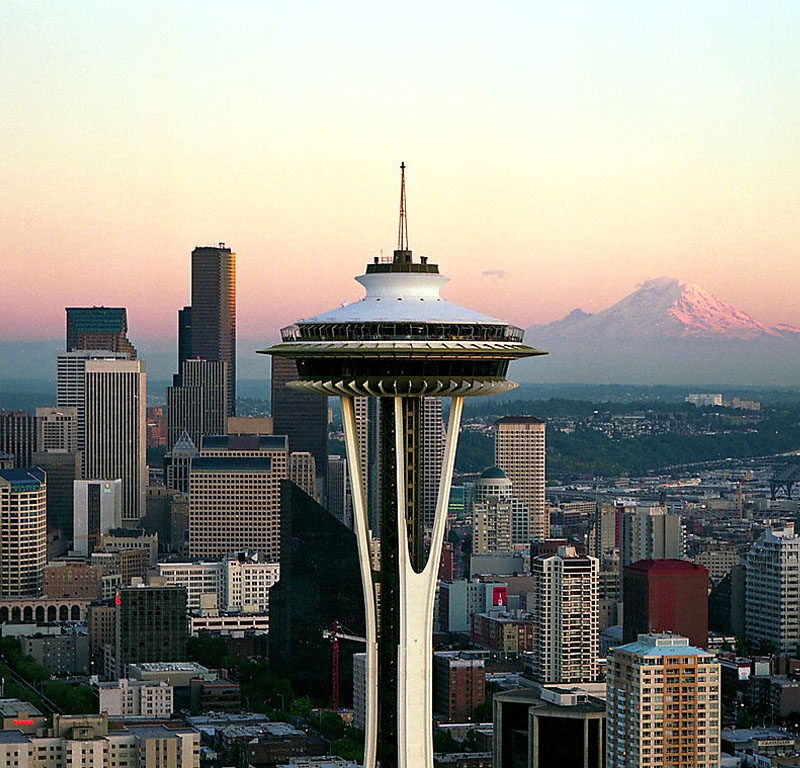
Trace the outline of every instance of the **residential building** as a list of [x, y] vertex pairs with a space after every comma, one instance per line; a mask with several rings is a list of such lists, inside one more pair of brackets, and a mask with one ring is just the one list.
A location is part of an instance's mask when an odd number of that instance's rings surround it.
[[22, 653], [33, 658], [35, 662], [43, 667], [52, 674], [62, 676], [87, 674], [89, 661], [89, 640], [86, 634], [63, 632], [58, 634], [40, 633], [20, 637], [19, 640]]
[[287, 438], [283, 436], [261, 435], [204, 436], [199, 456], [192, 460], [189, 479], [189, 556], [194, 557], [220, 557], [234, 550], [245, 548], [264, 553], [270, 562], [278, 562], [280, 557], [280, 482], [288, 476]]
[[472, 719], [476, 709], [485, 701], [485, 673], [483, 660], [465, 657], [457, 652], [435, 652], [433, 660], [433, 711], [449, 722], [463, 723]]
[[539, 682], [563, 684], [589, 682], [597, 680], [598, 620], [598, 584], [599, 562], [595, 557], [578, 555], [574, 547], [564, 546], [553, 556], [541, 555], [531, 560], [531, 574], [533, 578], [532, 599], [528, 598], [528, 609], [534, 620], [533, 666], [534, 676]]
[[545, 498], [545, 422], [532, 416], [506, 416], [498, 420], [495, 425], [495, 464], [504, 471], [512, 485], [514, 498], [527, 508], [529, 515], [529, 535], [531, 539], [547, 539], [550, 534], [549, 513]]
[[[218, 247], [196, 247], [191, 254], [191, 307], [190, 320], [191, 356], [210, 361], [220, 361], [227, 363], [228, 395], [228, 415], [235, 415], [236, 389], [236, 254], [220, 242]], [[184, 347], [187, 336], [184, 329], [182, 339]], [[185, 314], [183, 318], [184, 325], [188, 319]]]
[[95, 307], [84, 308], [70, 307], [66, 308], [66, 352], [85, 350], [106, 350], [125, 354], [133, 361], [137, 356], [136, 350], [127, 337], [127, 314], [125, 308]]
[[328, 429], [328, 399], [317, 394], [300, 391], [287, 386], [288, 382], [298, 379], [297, 369], [295, 360], [279, 358], [271, 358], [271, 406], [274, 434], [287, 435], [289, 452], [309, 452], [314, 458], [316, 474], [315, 483], [322, 499], [327, 491]]
[[780, 653], [795, 653], [800, 643], [800, 572], [797, 567], [800, 560], [800, 537], [795, 534], [794, 525], [790, 523], [779, 529], [767, 530], [761, 539], [752, 544], [747, 557], [745, 592], [745, 637], [752, 647]]
[[116, 681], [95, 683], [99, 701], [99, 711], [110, 716], [162, 718], [169, 718], [173, 711], [173, 687], [165, 681], [130, 680], [124, 677]]
[[511, 502], [494, 496], [489, 496], [484, 500], [474, 502], [472, 516], [472, 554], [477, 555], [486, 555], [503, 552], [507, 553], [512, 551], [512, 517]]
[[634, 642], [640, 634], [670, 632], [687, 636], [691, 645], [706, 649], [708, 642], [708, 571], [703, 566], [682, 560], [669, 559], [655, 560], [648, 559], [635, 562], [625, 567], [623, 573], [623, 642]]
[[684, 559], [684, 532], [680, 514], [671, 512], [662, 506], [634, 505], [624, 505], [619, 509], [620, 517], [620, 569], [634, 562], [646, 559]]
[[90, 556], [95, 549], [99, 549], [102, 538], [113, 529], [119, 528], [123, 524], [122, 515], [123, 489], [121, 479], [107, 480], [74, 480], [73, 550], [86, 557]]
[[91, 359], [85, 361], [85, 419], [84, 478], [92, 480], [106, 480], [119, 477], [122, 482], [122, 519], [135, 524], [144, 516], [146, 491], [148, 480], [146, 458], [146, 403], [144, 362], [136, 360], [103, 360]]
[[488, 649], [495, 652], [502, 657], [518, 657], [523, 651], [534, 651], [534, 621], [530, 616], [505, 614], [476, 613], [471, 615], [471, 623], [470, 642], [477, 647]]
[[47, 525], [46, 504], [46, 477], [44, 472], [37, 468], [0, 470], [0, 597], [7, 598], [41, 594], [42, 574], [46, 561]]
[[690, 645], [687, 637], [665, 634], [639, 635], [636, 642], [619, 646], [610, 651], [607, 672], [607, 717], [606, 764], [608, 768], [717, 768], [720, 764], [720, 680], [719, 663], [713, 655]]
[[179, 374], [174, 377], [173, 385], [166, 389], [166, 445], [169, 450], [173, 450], [182, 433], [186, 433], [195, 445], [199, 445], [202, 436], [224, 434], [229, 411], [227, 362], [192, 358], [182, 362]]

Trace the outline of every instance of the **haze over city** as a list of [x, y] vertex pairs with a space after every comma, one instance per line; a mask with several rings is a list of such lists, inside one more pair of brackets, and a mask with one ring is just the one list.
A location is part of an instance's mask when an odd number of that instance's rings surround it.
[[700, 285], [764, 322], [799, 324], [796, 221], [800, 163], [796, 134], [800, 109], [800, 51], [795, 43], [800, 11], [794, 3], [686, 5], [529, 5], [377, 8], [372, 4], [134, 4], [66, 3], [48, 7], [13, 1], [0, 7], [4, 75], [0, 87], [4, 181], [0, 340], [56, 339], [63, 335], [65, 305], [126, 305], [133, 334], [142, 341], [173, 339], [176, 309], [188, 301], [187, 258], [193, 246], [224, 241], [238, 253], [239, 339], [275, 339], [278, 327], [361, 293], [352, 278], [371, 256], [392, 250], [397, 206], [396, 165], [407, 162], [410, 246], [438, 261], [452, 281], [444, 296], [526, 326], [554, 321], [576, 307], [597, 312], [628, 294], [641, 282], [667, 274]]

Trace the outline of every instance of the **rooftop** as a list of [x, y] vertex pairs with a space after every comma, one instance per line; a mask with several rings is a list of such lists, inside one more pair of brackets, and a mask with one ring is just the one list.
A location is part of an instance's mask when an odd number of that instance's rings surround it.
[[287, 437], [282, 435], [203, 435], [201, 441], [201, 451], [278, 451], [287, 450]]
[[707, 573], [707, 569], [702, 565], [683, 560], [675, 559], [644, 559], [625, 566], [626, 570], [632, 570], [658, 573], [703, 572]]
[[495, 423], [496, 425], [505, 424], [546, 424], [546, 421], [533, 416], [513, 416], [512, 415], [500, 417]]
[[687, 638], [679, 635], [665, 634], [640, 635], [636, 641], [615, 647], [610, 653], [622, 652], [642, 657], [663, 657], [696, 656], [707, 657], [707, 660], [714, 659], [716, 655], [690, 645]]
[[500, 468], [495, 466], [493, 467], [489, 467], [483, 470], [480, 475], [480, 479], [507, 479], [507, 474]]
[[10, 485], [13, 492], [20, 492], [34, 490], [38, 490], [45, 481], [45, 474], [41, 469], [32, 467], [26, 468], [0, 470], [0, 479], [4, 480]]
[[43, 717], [43, 713], [36, 707], [27, 701], [23, 701], [17, 698], [4, 698], [0, 700], [0, 714], [4, 717], [16, 717], [19, 713], [24, 711], [29, 715], [35, 717]]

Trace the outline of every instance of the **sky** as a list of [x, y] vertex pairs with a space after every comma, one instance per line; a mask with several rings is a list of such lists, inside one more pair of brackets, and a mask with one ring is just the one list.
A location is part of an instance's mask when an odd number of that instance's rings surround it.
[[800, 243], [797, 229], [800, 198], [800, 6], [797, 2], [415, 3], [71, 2], [41, 3], [4, 0], [0, 7], [0, 341], [63, 337], [65, 305], [127, 306], [131, 339], [173, 340], [177, 309], [188, 302], [191, 248], [223, 241], [237, 253], [239, 337], [272, 340], [281, 326], [362, 295], [353, 278], [373, 256], [396, 247], [399, 163], [406, 162], [410, 245], [453, 279], [443, 293], [449, 299], [524, 326], [556, 320], [575, 307], [598, 312], [646, 280], [663, 274], [700, 285], [763, 321], [800, 324]]

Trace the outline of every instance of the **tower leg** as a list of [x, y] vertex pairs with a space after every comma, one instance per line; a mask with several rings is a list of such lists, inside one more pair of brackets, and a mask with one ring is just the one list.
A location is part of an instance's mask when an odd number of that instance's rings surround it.
[[376, 604], [373, 583], [370, 550], [370, 532], [368, 526], [367, 510], [362, 486], [363, 468], [361, 464], [353, 397], [341, 397], [347, 458], [348, 462], [357, 546], [362, 583], [362, 588], [365, 612], [366, 652], [366, 693], [365, 698], [366, 712], [365, 723], [364, 768], [376, 768], [378, 699]]
[[[452, 398], [429, 557], [424, 569], [419, 573], [415, 572], [408, 546], [400, 546], [398, 556], [400, 595], [397, 691], [398, 768], [433, 768], [432, 645], [433, 613], [437, 580], [463, 402], [461, 397]], [[406, 486], [405, 463], [403, 459], [403, 398], [394, 398], [395, 420], [395, 463], [396, 477], [398, 541], [408, 542], [407, 519], [405, 512]]]

